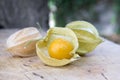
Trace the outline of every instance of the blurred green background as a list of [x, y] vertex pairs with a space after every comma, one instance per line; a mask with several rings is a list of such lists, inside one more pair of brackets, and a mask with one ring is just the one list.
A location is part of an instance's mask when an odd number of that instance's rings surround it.
[[[120, 28], [119, 24], [120, 20], [119, 21], [120, 15], [119, 16], [120, 10], [120, 0], [49, 0], [49, 4], [48, 4], [53, 15], [54, 16], [52, 16], [55, 21], [55, 26], [64, 26], [69, 22], [76, 20], [83, 20], [88, 21], [92, 23], [100, 30], [104, 29], [104, 27], [112, 28], [113, 31], [114, 29], [113, 33], [115, 31], [116, 33], [120, 33], [120, 29], [118, 28]], [[113, 27], [114, 27], [116, 28], [113, 29]]]
[[0, 0], [0, 29], [12, 29], [17, 28], [21, 29], [21, 28], [33, 26], [38, 28], [38, 25], [35, 23], [39, 23], [41, 27], [44, 31], [46, 31], [50, 28], [48, 27], [55, 27], [53, 26], [60, 27], [64, 27], [67, 23], [78, 20], [82, 20], [87, 21], [91, 23], [96, 27], [99, 32], [101, 36], [105, 37], [115, 42], [120, 43], [120, 4], [120, 0]]
[[66, 24], [72, 21], [80, 20], [84, 20], [89, 22], [93, 24], [98, 30], [101, 36], [105, 37], [115, 42], [120, 43], [120, 14], [119, 16], [120, 12], [120, 0], [49, 0], [49, 3], [48, 3], [50, 10], [50, 26], [60, 26], [64, 27]]

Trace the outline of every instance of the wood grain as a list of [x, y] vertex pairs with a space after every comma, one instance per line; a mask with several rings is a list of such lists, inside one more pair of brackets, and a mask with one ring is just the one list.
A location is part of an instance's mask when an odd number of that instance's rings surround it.
[[80, 60], [65, 66], [61, 67], [51, 67], [44, 64], [41, 61], [37, 56], [24, 58], [20, 57], [16, 57], [11, 55], [10, 53], [5, 50], [5, 44], [7, 37], [11, 34], [17, 30], [0, 30], [0, 80], [120, 80], [120, 46], [116, 44], [105, 39], [105, 41], [97, 47], [94, 51], [90, 53], [85, 56], [81, 57], [81, 59]]

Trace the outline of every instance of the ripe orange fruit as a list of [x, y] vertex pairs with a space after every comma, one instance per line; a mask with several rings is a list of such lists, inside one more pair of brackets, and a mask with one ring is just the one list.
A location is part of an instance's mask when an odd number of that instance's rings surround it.
[[58, 39], [53, 40], [50, 44], [48, 48], [48, 50], [50, 57], [58, 59], [70, 59], [73, 55], [70, 53], [73, 49], [73, 45], [67, 40], [60, 38], [56, 38]]

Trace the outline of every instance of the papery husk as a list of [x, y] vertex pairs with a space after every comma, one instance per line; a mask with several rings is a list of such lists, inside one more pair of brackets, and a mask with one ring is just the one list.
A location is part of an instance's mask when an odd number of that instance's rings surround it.
[[10, 36], [7, 40], [7, 45], [6, 43], [7, 47], [7, 50], [11, 53], [16, 56], [31, 56], [36, 55], [36, 49], [35, 45], [36, 47], [36, 42], [42, 37], [39, 31], [34, 27], [27, 27], [29, 28], [25, 28], [20, 30], [16, 32], [11, 35]]
[[[39, 42], [37, 42], [36, 47], [37, 54], [42, 61], [44, 63], [50, 66], [63, 66], [72, 62], [79, 59], [81, 57], [79, 55], [75, 53], [78, 47], [78, 40], [74, 32], [71, 30], [67, 28], [59, 28], [55, 27], [50, 29], [49, 30], [46, 37], [43, 39], [39, 40]], [[62, 39], [65, 35], [66, 40], [68, 36], [70, 40], [69, 41], [73, 44], [74, 48], [71, 52], [74, 56], [72, 58], [68, 59], [63, 59], [61, 60], [50, 57], [48, 51], [48, 47], [51, 41], [55, 39], [61, 37]]]
[[67, 24], [66, 27], [72, 29], [73, 31], [76, 35], [78, 39], [79, 45], [79, 47], [77, 51], [78, 54], [83, 55], [88, 53], [92, 51], [103, 41], [99, 35], [99, 34], [96, 28], [91, 24], [85, 21], [74, 21], [72, 22]]
[[86, 21], [74, 21], [69, 23], [65, 26], [72, 29], [75, 29], [80, 30], [78, 29], [83, 30], [84, 30], [89, 32], [95, 35], [95, 36], [99, 36], [99, 34], [97, 30], [95, 27], [93, 27], [95, 26], [90, 23]]

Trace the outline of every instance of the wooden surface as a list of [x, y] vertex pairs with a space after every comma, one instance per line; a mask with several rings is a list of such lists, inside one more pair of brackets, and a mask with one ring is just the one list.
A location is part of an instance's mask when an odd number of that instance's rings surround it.
[[81, 58], [80, 60], [70, 64], [66, 66], [60, 67], [51, 67], [44, 65], [41, 61], [37, 56], [25, 58], [18, 57], [14, 57], [9, 53], [6, 51], [5, 50], [5, 41], [10, 34], [16, 31], [17, 30], [0, 30], [0, 80], [120, 80], [120, 46], [107, 40], [106, 40], [95, 49], [94, 51], [87, 55]]

